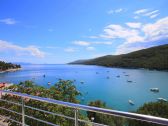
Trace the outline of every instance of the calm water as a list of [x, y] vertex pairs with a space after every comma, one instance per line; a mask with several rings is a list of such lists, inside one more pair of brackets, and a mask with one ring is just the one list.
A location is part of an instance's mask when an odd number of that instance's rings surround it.
[[[109, 108], [112, 108], [118, 110], [131, 111], [135, 110], [145, 102], [156, 101], [157, 97], [162, 97], [168, 99], [168, 72], [159, 71], [155, 71], [135, 69], [108, 68], [96, 66], [72, 65], [22, 65], [23, 69], [19, 71], [13, 72], [4, 73], [0, 73], [0, 82], [7, 82], [18, 83], [25, 80], [32, 80], [38, 84], [46, 87], [50, 87], [46, 84], [50, 81], [52, 86], [59, 78], [63, 79], [76, 80], [75, 84], [80, 92], [82, 92], [84, 96], [79, 98], [85, 99], [80, 104], [86, 104], [90, 101], [95, 100], [101, 100], [105, 102]], [[148, 89], [156, 87], [160, 89], [160, 93], [153, 93]], [[135, 104], [134, 106], [128, 105], [128, 101], [130, 98]], [[134, 81], [131, 83], [127, 82], [127, 80]], [[85, 84], [80, 84], [82, 80]], [[46, 77], [44, 79], [43, 76], [45, 73]], [[120, 78], [115, 76], [120, 75]], [[128, 74], [130, 76], [124, 76]]]

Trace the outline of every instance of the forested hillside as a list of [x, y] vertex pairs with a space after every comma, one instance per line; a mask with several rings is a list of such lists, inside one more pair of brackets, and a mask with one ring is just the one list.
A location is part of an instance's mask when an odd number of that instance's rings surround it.
[[78, 64], [93, 65], [97, 65], [111, 67], [116, 67], [133, 68], [144, 68], [151, 69], [164, 70], [168, 70], [168, 44], [163, 45], [150, 48], [137, 51], [126, 54], [118, 55], [109, 55], [88, 60], [85, 60], [84, 59], [82, 63], [80, 59], [80, 62], [77, 61], [70, 63], [71, 64]]
[[10, 69], [22, 68], [20, 67], [22, 66], [15, 64], [9, 63], [3, 62], [5, 61], [0, 61], [0, 71], [4, 71]]

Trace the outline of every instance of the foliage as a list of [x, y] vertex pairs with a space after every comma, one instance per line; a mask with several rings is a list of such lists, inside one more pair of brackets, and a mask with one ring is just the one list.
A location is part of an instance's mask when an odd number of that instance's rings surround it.
[[0, 71], [2, 71], [10, 69], [21, 68], [21, 66], [16, 64], [8, 63], [3, 62], [5, 61], [0, 61]]
[[[27, 94], [54, 99], [68, 102], [79, 103], [79, 102], [76, 98], [79, 94], [80, 96], [80, 92], [78, 92], [76, 88], [73, 84], [73, 82], [68, 80], [69, 81], [60, 80], [53, 86], [52, 86], [48, 89], [45, 88], [40, 86], [35, 85], [32, 81], [28, 81], [22, 82], [17, 85], [13, 85], [8, 88], [10, 90], [16, 92], [26, 93]], [[34, 100], [27, 98], [25, 98], [25, 103], [26, 105], [55, 113], [57, 113], [72, 117], [74, 117], [74, 109], [72, 108], [68, 108], [58, 105], [43, 102]], [[42, 112], [30, 109], [31, 108], [26, 108], [25, 111], [26, 115], [32, 116], [36, 118], [51, 122], [58, 125], [65, 126], [73, 126], [74, 124], [74, 120], [69, 120], [67, 119]], [[2, 107], [2, 106], [6, 108], [17, 112], [21, 112], [21, 107], [19, 106], [3, 102], [0, 102], [0, 106]], [[47, 124], [39, 122], [36, 121], [26, 117], [26, 124], [33, 126], [48, 126]], [[5, 111], [0, 111], [1, 114], [12, 118], [21, 122], [21, 116], [18, 116], [17, 114]], [[11, 95], [6, 95], [2, 97], [4, 99], [16, 102], [21, 102], [21, 98], [17, 96]], [[17, 126], [17, 124], [13, 122], [11, 122], [10, 126]], [[81, 114], [79, 115], [81, 119], [85, 119], [84, 118]], [[86, 124], [80, 124], [83, 126]]]
[[164, 70], [168, 70], [168, 44], [165, 44], [165, 45], [154, 47], [137, 51], [131, 53], [119, 55], [109, 55], [88, 60], [81, 60], [70, 63], [71, 64], [80, 64], [93, 65], [97, 65], [111, 67], [115, 67], [132, 68], [144, 68], [151, 69]]
[[[123, 126], [124, 122], [124, 119], [119, 117], [115, 117], [111, 115], [109, 115], [98, 113], [87, 111], [87, 117], [91, 120], [93, 117], [94, 119], [93, 121], [97, 123], [104, 124], [112, 126]], [[106, 104], [103, 102], [99, 100], [95, 101], [92, 101], [87, 105], [101, 108], [106, 108]]]
[[[156, 102], [154, 102], [146, 103], [136, 111], [136, 113], [148, 115], [151, 115], [159, 117], [168, 118], [168, 102], [160, 101]], [[136, 121], [130, 120], [129, 122], [129, 126], [162, 126], [160, 125], [154, 124], [140, 121]]]

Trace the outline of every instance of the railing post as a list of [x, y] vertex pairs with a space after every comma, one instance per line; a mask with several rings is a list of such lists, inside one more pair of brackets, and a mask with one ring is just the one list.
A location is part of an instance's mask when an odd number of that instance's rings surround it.
[[24, 97], [21, 97], [22, 103], [22, 126], [25, 126], [25, 110], [24, 105], [25, 107]]
[[79, 109], [75, 108], [75, 126], [78, 126], [78, 110]]

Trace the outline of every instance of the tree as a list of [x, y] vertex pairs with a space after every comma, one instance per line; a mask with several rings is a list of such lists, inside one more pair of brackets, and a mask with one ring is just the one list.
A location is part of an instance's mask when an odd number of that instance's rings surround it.
[[[151, 115], [159, 117], [168, 118], [168, 102], [160, 101], [156, 102], [154, 102], [146, 103], [136, 111], [136, 113], [148, 115]], [[129, 121], [129, 126], [160, 126], [160, 125], [149, 123], [140, 121], [130, 120]]]
[[[68, 81], [60, 80], [55, 85], [48, 89], [37, 85], [32, 82], [33, 81], [28, 81], [22, 82], [17, 85], [13, 85], [8, 88], [12, 91], [17, 92], [19, 92], [37, 96], [50, 98], [53, 99], [60, 100], [68, 102], [79, 103], [79, 102], [76, 98], [80, 93], [73, 84], [73, 82], [69, 80]], [[58, 105], [47, 103], [26, 98], [24, 103], [28, 106], [29, 106], [44, 110], [65, 115], [67, 116], [74, 117], [74, 109], [72, 108], [65, 107]], [[73, 126], [74, 124], [74, 120], [69, 120], [58, 116], [54, 116], [51, 114], [47, 114], [43, 112], [30, 109], [31, 108], [26, 108], [25, 111], [26, 115], [32, 116], [39, 119], [51, 122], [58, 125], [65, 126]], [[6, 102], [1, 101], [0, 104], [1, 107], [4, 107], [11, 110], [21, 113], [21, 107], [16, 105], [6, 103]], [[17, 115], [18, 114], [0, 110], [0, 114], [4, 115], [21, 122], [21, 116]], [[36, 126], [48, 126], [47, 124], [36, 121], [32, 119], [26, 117], [25, 121], [27, 125]], [[15, 102], [21, 102], [21, 98], [17, 96], [11, 95], [5, 95], [1, 98]], [[10, 125], [12, 126], [16, 126], [18, 125], [14, 122], [10, 121]], [[87, 119], [80, 114], [79, 113], [79, 117], [85, 119], [83, 118]], [[81, 126], [82, 126], [86, 125], [82, 123]]]
[[[87, 111], [87, 116], [90, 120], [94, 119], [93, 121], [97, 123], [104, 124], [112, 126], [123, 126], [124, 122], [123, 118], [117, 117], [115, 117], [111, 115], [109, 115], [98, 113]], [[92, 101], [87, 105], [101, 108], [106, 108], [106, 106], [105, 102], [103, 102], [99, 100], [95, 101]]]

